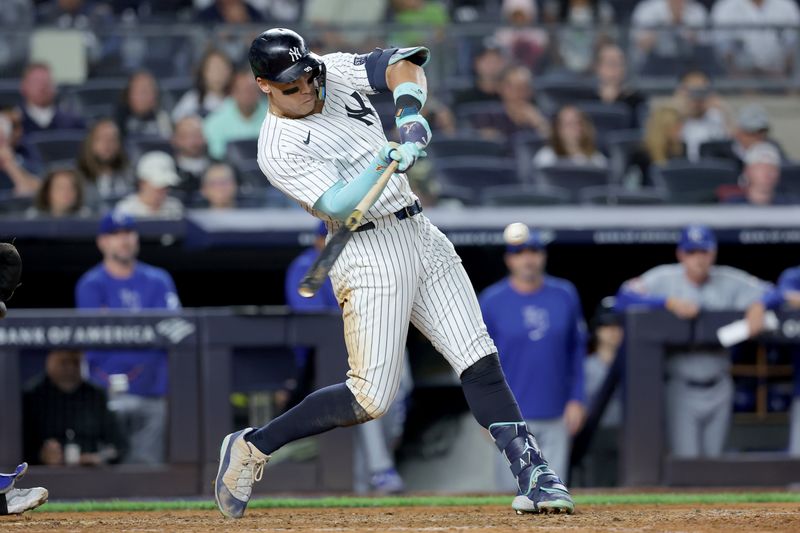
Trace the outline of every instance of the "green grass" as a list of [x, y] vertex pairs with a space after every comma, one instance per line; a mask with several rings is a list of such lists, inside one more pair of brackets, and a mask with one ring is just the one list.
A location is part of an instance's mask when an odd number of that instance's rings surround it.
[[[248, 506], [252, 509], [287, 508], [340, 508], [385, 507], [465, 506], [510, 505], [511, 498], [507, 496], [400, 496], [375, 498], [359, 497], [283, 498], [263, 498], [252, 500]], [[578, 494], [575, 498], [577, 506], [608, 505], [665, 505], [767, 503], [800, 503], [800, 492], [744, 492], [698, 493], [594, 493]], [[215, 510], [215, 503], [209, 500], [142, 501], [113, 500], [109, 501], [51, 502], [41, 508], [42, 512], [96, 512], [100, 511], [115, 512], [194, 510]]]

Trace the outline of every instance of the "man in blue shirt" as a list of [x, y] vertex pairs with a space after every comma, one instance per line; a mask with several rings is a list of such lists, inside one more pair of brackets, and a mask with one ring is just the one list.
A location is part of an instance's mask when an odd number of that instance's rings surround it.
[[[405, 488], [403, 481], [395, 468], [392, 447], [401, 439], [406, 416], [406, 400], [413, 386], [409, 367], [406, 359], [400, 386], [395, 401], [383, 417], [357, 426], [357, 437], [354, 450], [354, 477], [355, 491], [360, 493], [370, 491], [383, 494], [403, 492]], [[319, 291], [311, 299], [300, 296], [297, 290], [303, 277], [324, 247], [327, 230], [323, 221], [317, 227], [314, 246], [307, 249], [291, 262], [287, 270], [285, 285], [285, 292], [287, 304], [294, 312], [341, 311], [334, 293], [330, 279], [326, 279]], [[310, 381], [308, 350], [303, 348], [297, 348], [295, 352], [298, 364], [305, 372], [301, 370], [306, 381]], [[306, 383], [306, 393], [310, 392], [311, 383]]]
[[[764, 317], [766, 310], [776, 310], [782, 307], [790, 309], [800, 309], [800, 266], [785, 269], [780, 276], [776, 287], [764, 294], [761, 300], [751, 305], [748, 309], [746, 316], [750, 330], [751, 336], [756, 336], [764, 330]], [[790, 427], [789, 454], [794, 457], [800, 457], [800, 347], [794, 345], [791, 350], [794, 369], [794, 394], [790, 415]]]
[[[91, 381], [105, 388], [110, 388], [112, 408], [119, 413], [124, 430], [128, 433], [130, 447], [123, 462], [152, 464], [163, 462], [165, 457], [166, 397], [168, 382], [168, 359], [165, 350], [121, 350], [86, 351]], [[165, 270], [137, 261], [139, 241], [134, 220], [126, 215], [109, 213], [101, 220], [97, 242], [104, 260], [83, 275], [76, 286], [76, 307], [83, 309], [125, 309], [135, 312], [145, 309], [180, 310], [180, 304], [172, 278]]]
[[505, 259], [510, 275], [489, 287], [480, 295], [480, 303], [487, 328], [498, 349], [501, 364], [507, 380], [531, 432], [537, 436], [542, 452], [555, 472], [565, 480], [568, 476], [570, 439], [581, 427], [585, 416], [584, 361], [586, 354], [586, 329], [577, 291], [571, 282], [545, 274], [546, 257], [545, 239], [539, 231], [531, 231], [522, 243], [507, 245]]

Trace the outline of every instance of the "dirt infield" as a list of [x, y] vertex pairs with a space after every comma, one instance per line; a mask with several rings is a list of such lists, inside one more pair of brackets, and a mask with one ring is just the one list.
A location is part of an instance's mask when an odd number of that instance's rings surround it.
[[0, 517], [0, 529], [3, 533], [66, 532], [84, 533], [149, 532], [236, 532], [353, 531], [357, 532], [422, 531], [517, 532], [524, 531], [679, 531], [683, 532], [730, 531], [800, 531], [800, 504], [777, 504], [622, 506], [583, 506], [573, 515], [516, 515], [508, 508], [493, 506], [387, 508], [377, 509], [360, 508], [342, 509], [269, 509], [253, 510], [241, 521], [225, 520], [213, 511], [55, 513], [37, 512], [19, 517]]

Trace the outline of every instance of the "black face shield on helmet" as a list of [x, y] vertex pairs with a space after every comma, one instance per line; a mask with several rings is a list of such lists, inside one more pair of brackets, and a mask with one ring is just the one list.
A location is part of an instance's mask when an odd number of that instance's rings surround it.
[[255, 38], [251, 45], [248, 57], [254, 76], [278, 83], [290, 83], [305, 75], [310, 75], [317, 94], [317, 98], [321, 100], [325, 98], [325, 66], [321, 58], [309, 50], [303, 38], [294, 31], [281, 28], [266, 30]]

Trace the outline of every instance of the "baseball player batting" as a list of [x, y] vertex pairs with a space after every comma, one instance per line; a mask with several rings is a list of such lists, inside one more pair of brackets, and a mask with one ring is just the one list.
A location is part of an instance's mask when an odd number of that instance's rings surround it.
[[[258, 36], [250, 47], [249, 60], [258, 85], [269, 98], [269, 109], [259, 136], [258, 163], [270, 183], [326, 223], [332, 236], [393, 160], [398, 169], [364, 217], [329, 273], [343, 316], [349, 368], [346, 382], [314, 391], [299, 404], [260, 429], [248, 428], [227, 435], [222, 442], [215, 488], [216, 503], [225, 517], [243, 517], [255, 481], [259, 481], [270, 455], [286, 443], [338, 427], [349, 426], [380, 417], [389, 407], [399, 387], [409, 321], [426, 335], [459, 375], [466, 399], [477, 421], [489, 431], [507, 461], [520, 489], [511, 506], [518, 512], [573, 512], [574, 504], [566, 487], [547, 464], [533, 435], [528, 431], [500, 367], [494, 343], [487, 333], [472, 285], [451, 242], [425, 217], [404, 173], [421, 156], [432, 135], [428, 123], [420, 114], [427, 98], [426, 78], [422, 68], [430, 56], [427, 47], [378, 49], [368, 54], [333, 53], [320, 57], [310, 51], [301, 35], [287, 29], [271, 29]], [[396, 123], [400, 133], [399, 146], [389, 146], [379, 118], [366, 95], [391, 90], [396, 106]]]

